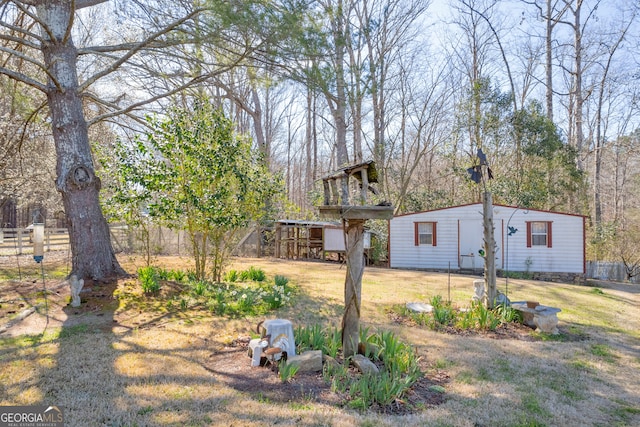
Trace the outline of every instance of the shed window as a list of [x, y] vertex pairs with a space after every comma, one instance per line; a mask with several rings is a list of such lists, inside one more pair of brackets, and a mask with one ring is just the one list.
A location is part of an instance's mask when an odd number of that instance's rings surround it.
[[436, 246], [437, 241], [436, 236], [436, 222], [414, 222], [415, 228], [415, 246], [423, 245]]
[[552, 240], [551, 227], [552, 223], [545, 221], [533, 221], [531, 222], [527, 222], [527, 247], [540, 246], [552, 247]]

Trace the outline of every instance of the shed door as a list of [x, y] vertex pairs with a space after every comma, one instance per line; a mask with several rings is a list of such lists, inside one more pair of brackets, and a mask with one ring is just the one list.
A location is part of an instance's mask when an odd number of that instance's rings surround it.
[[[459, 220], [459, 234], [458, 238], [459, 244], [459, 260], [461, 268], [469, 268], [480, 269], [484, 268], [484, 261], [478, 251], [484, 247], [484, 239], [483, 224], [482, 220]], [[494, 239], [496, 243], [496, 268], [502, 268], [502, 254], [501, 250], [502, 238], [502, 228], [499, 221], [494, 220]]]

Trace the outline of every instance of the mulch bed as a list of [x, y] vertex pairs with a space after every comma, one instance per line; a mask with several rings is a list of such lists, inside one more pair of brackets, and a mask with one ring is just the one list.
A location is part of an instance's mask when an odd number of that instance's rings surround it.
[[[312, 403], [336, 406], [346, 406], [348, 402], [348, 396], [331, 390], [331, 385], [323, 379], [322, 372], [314, 373], [298, 373], [287, 382], [282, 382], [278, 375], [276, 366], [272, 365], [253, 367], [247, 351], [248, 340], [235, 340], [232, 345], [210, 355], [204, 363], [204, 367], [215, 375], [217, 379], [229, 387], [250, 395], [257, 399], [271, 402], [288, 403]], [[421, 367], [423, 372], [432, 372], [418, 380], [402, 401], [397, 401], [387, 406], [376, 406], [368, 409], [379, 413], [394, 414], [409, 414], [443, 403], [446, 398], [446, 394], [438, 390], [436, 386], [444, 387], [449, 380], [449, 376], [443, 371], [438, 371], [423, 363]]]

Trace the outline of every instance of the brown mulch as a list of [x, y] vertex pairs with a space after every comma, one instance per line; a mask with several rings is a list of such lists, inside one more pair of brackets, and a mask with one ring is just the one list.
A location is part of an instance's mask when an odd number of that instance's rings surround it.
[[[348, 405], [349, 396], [331, 390], [331, 386], [323, 377], [321, 372], [313, 373], [298, 373], [287, 382], [282, 382], [279, 377], [276, 366], [271, 364], [255, 367], [250, 366], [250, 359], [247, 352], [248, 340], [235, 340], [232, 345], [210, 355], [204, 363], [204, 367], [215, 375], [218, 379], [229, 387], [242, 392], [247, 393], [260, 400], [282, 403], [312, 403], [336, 406], [344, 406]], [[448, 383], [450, 378], [446, 372], [437, 370], [422, 362], [422, 372], [430, 372], [417, 381], [403, 400], [399, 400], [388, 406], [376, 406], [368, 409], [379, 413], [394, 414], [407, 414], [415, 412], [444, 403], [447, 395], [434, 386], [444, 387]]]

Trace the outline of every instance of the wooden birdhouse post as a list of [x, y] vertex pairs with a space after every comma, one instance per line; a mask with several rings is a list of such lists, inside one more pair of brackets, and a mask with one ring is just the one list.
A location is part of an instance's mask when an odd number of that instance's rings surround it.
[[[346, 236], [346, 254], [347, 270], [345, 284], [345, 309], [342, 321], [342, 339], [344, 358], [354, 356], [358, 351], [361, 308], [361, 300], [362, 278], [364, 271], [364, 226], [366, 221], [370, 219], [391, 219], [393, 215], [393, 207], [386, 203], [382, 203], [378, 205], [369, 205], [367, 196], [369, 191], [377, 193], [370, 184], [377, 182], [377, 172], [373, 160], [362, 163], [345, 167], [323, 178], [324, 198], [324, 204], [318, 207], [321, 218], [341, 219]], [[350, 204], [350, 194], [354, 195], [355, 204]]]

